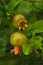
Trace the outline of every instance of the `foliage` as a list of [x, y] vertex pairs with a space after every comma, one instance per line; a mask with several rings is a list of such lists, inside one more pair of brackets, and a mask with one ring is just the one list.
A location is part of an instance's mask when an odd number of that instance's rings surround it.
[[[30, 65], [28, 64], [33, 65], [43, 65], [43, 0], [39, 1], [41, 0], [30, 0], [32, 1], [28, 0], [0, 0], [0, 65], [6, 65], [4, 64], [9, 65], [19, 65], [17, 64], [22, 65]], [[18, 30], [21, 34], [22, 32], [26, 37], [27, 35], [28, 40], [27, 43], [23, 44], [23, 45], [20, 50], [21, 52], [21, 54], [19, 55], [15, 55], [12, 53], [10, 53], [10, 49], [12, 49], [12, 45], [11, 45], [9, 40], [10, 36], [13, 32], [18, 32]], [[15, 14], [20, 14], [24, 15], [28, 22], [28, 25], [27, 29], [26, 27], [24, 31], [20, 31], [20, 30], [13, 27], [12, 23], [12, 19], [14, 15], [17, 15]]]

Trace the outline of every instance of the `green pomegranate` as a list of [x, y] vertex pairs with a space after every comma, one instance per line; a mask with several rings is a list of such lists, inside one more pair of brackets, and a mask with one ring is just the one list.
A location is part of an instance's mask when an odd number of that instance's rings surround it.
[[12, 33], [10, 37], [10, 41], [11, 45], [12, 45], [15, 46], [13, 45], [17, 46], [21, 46], [25, 43], [27, 42], [27, 37], [23, 34], [19, 32], [15, 32], [13, 33]]

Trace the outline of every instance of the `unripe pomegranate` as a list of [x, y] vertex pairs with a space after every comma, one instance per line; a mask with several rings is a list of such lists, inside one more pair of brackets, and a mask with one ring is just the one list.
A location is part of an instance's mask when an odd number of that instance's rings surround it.
[[27, 28], [27, 21], [23, 15], [19, 14], [18, 14], [13, 17], [13, 21], [11, 22], [13, 22], [13, 26], [16, 28], [19, 28], [20, 31], [22, 29], [23, 31], [26, 26]]
[[13, 33], [12, 33], [10, 37], [10, 41], [11, 45], [13, 45], [14, 47], [14, 45], [18, 46], [22, 46], [23, 44], [27, 42], [27, 37], [23, 34], [19, 32], [15, 32]]

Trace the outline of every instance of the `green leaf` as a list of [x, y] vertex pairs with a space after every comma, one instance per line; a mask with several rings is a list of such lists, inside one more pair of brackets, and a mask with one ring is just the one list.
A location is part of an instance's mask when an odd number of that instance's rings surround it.
[[40, 36], [35, 36], [31, 38], [31, 42], [34, 48], [39, 49], [43, 48], [42, 47], [42, 43], [41, 40], [42, 42], [42, 37]]
[[20, 0], [11, 0], [8, 5], [8, 9], [11, 10], [13, 10], [20, 2]]
[[[43, 2], [38, 2], [35, 0], [35, 3], [34, 1], [32, 6], [34, 13], [40, 13], [41, 11], [42, 9], [43, 11]], [[40, 1], [41, 1], [42, 0], [40, 0]]]
[[24, 54], [27, 55], [31, 54], [32, 52], [32, 47], [28, 44], [24, 44], [22, 48]]
[[1, 36], [3, 37], [0, 37], [0, 48], [4, 48], [6, 46], [8, 39], [9, 38], [5, 36]]
[[37, 21], [37, 18], [35, 14], [34, 14], [30, 17], [29, 22], [32, 23], [33, 23]]
[[29, 13], [30, 11], [31, 13], [32, 7], [31, 9], [32, 3], [27, 1], [24, 1], [20, 3], [22, 4], [18, 5], [20, 6], [15, 9], [16, 14], [17, 13], [21, 13], [24, 14], [24, 15]]
[[5, 47], [6, 43], [5, 45], [5, 41], [1, 41], [0, 39], [0, 48], [1, 48]]
[[3, 49], [0, 49], [0, 57], [5, 55], [5, 48], [1, 48]]
[[31, 29], [30, 29], [33, 35], [35, 35], [35, 33], [39, 33], [43, 32], [43, 20], [38, 20], [40, 21], [36, 21], [36, 22], [32, 24]]
[[4, 13], [1, 9], [0, 12], [0, 25], [3, 19], [3, 15]]
[[43, 2], [35, 2], [35, 6], [38, 8], [43, 9]]

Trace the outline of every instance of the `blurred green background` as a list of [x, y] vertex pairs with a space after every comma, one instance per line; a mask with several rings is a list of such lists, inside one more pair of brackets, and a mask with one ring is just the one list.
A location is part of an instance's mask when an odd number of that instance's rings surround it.
[[[30, 23], [31, 21], [31, 24], [35, 22], [35, 21], [42, 20], [43, 20], [43, 0], [0, 0], [0, 65], [43, 65], [43, 49], [41, 54], [41, 51], [40, 54], [36, 54], [33, 50], [33, 53], [29, 55], [25, 56], [27, 55], [21, 54], [22, 55], [17, 55], [17, 56], [12, 53], [12, 54], [9, 53], [10, 49], [11, 48], [13, 47], [9, 44], [9, 38], [12, 32], [13, 34], [14, 31], [18, 31], [18, 29], [14, 29], [14, 28], [11, 23], [12, 15], [14, 15], [18, 13], [23, 14], [29, 22]], [[43, 33], [39, 33], [41, 34], [36, 34], [42, 36], [43, 38]], [[30, 37], [30, 34], [29, 35]], [[27, 34], [27, 36], [28, 36], [28, 35]], [[42, 42], [43, 42], [43, 41], [42, 40]]]

